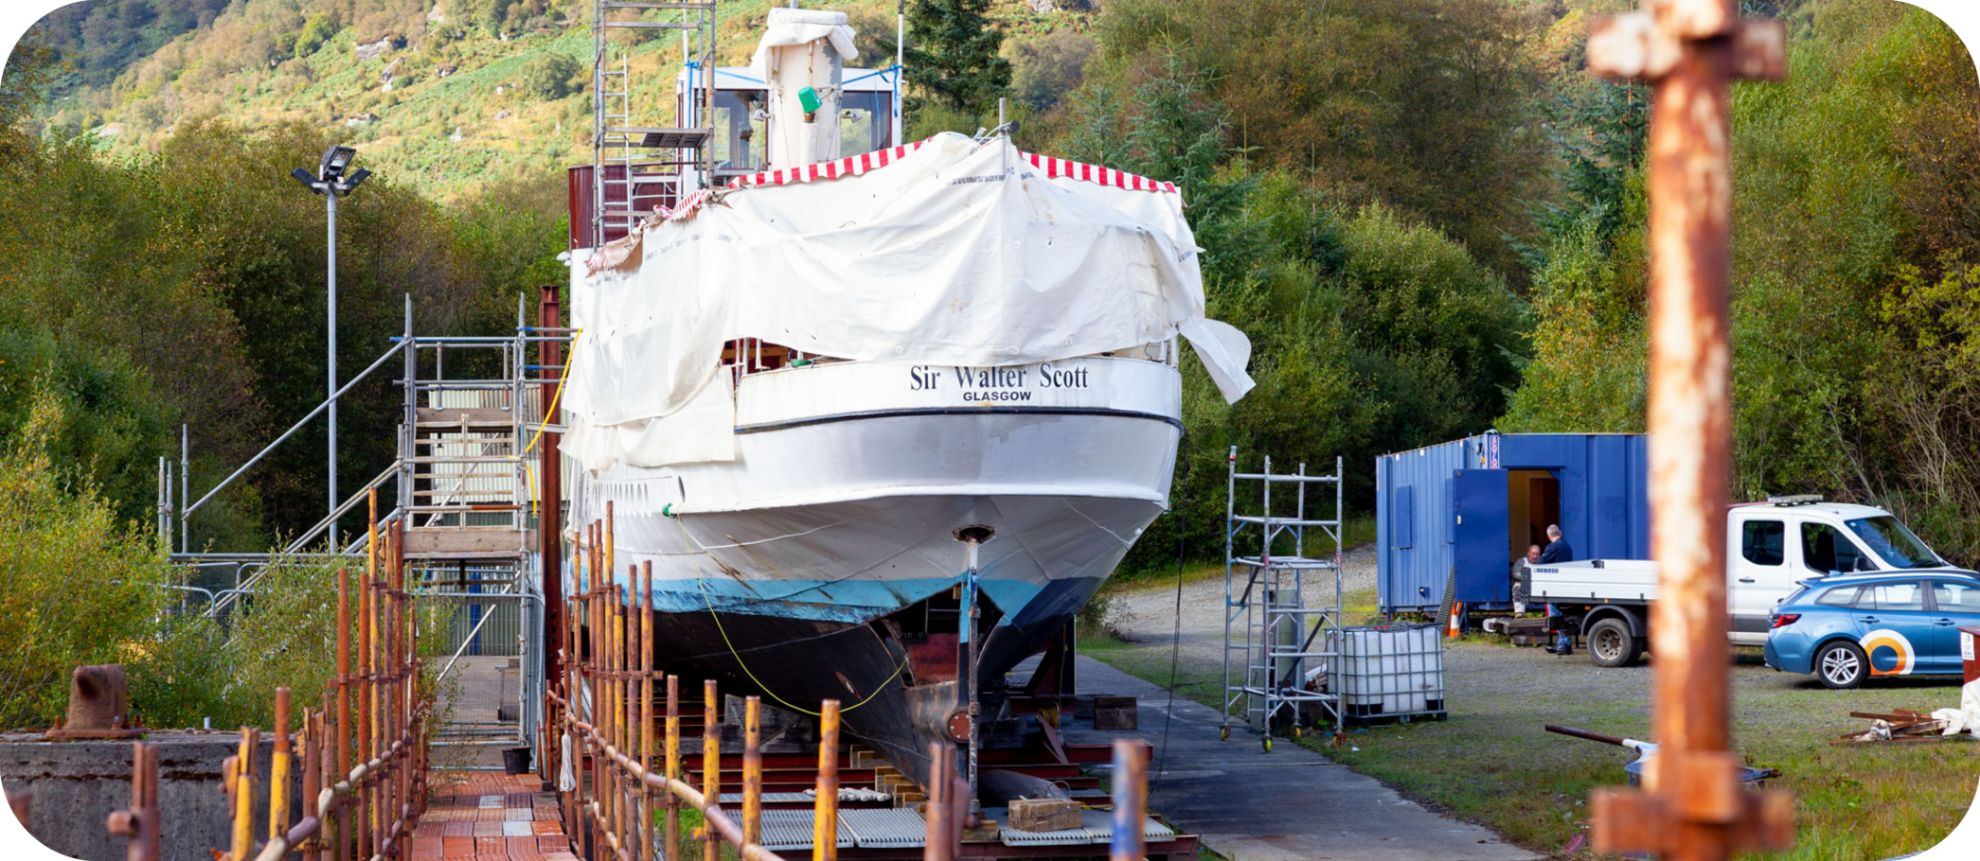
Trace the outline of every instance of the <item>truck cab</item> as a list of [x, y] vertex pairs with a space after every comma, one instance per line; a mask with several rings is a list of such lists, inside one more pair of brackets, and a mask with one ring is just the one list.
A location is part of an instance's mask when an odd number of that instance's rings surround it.
[[1871, 506], [1820, 501], [1819, 497], [1781, 497], [1767, 502], [1736, 505], [1728, 513], [1728, 606], [1734, 643], [1758, 646], [1766, 641], [1769, 614], [1780, 601], [1795, 590], [1800, 580], [1846, 573], [1944, 568], [1949, 565], [1891, 513]]
[[[1734, 644], [1760, 646], [1767, 641], [1771, 612], [1805, 580], [1841, 574], [1939, 569], [1951, 567], [1891, 513], [1873, 506], [1827, 502], [1815, 496], [1790, 496], [1731, 506], [1727, 511], [1727, 592], [1729, 637]], [[1659, 597], [1658, 570], [1652, 560], [1594, 559], [1534, 567], [1532, 574], [1532, 600], [1551, 604], [1563, 617], [1568, 630], [1581, 633], [1595, 662], [1606, 667], [1631, 664], [1648, 644], [1648, 605]]]

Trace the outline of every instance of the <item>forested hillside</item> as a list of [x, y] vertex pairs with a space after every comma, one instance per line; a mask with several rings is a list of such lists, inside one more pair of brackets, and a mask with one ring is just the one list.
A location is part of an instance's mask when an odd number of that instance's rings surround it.
[[[1179, 181], [1203, 254], [1212, 312], [1251, 335], [1257, 391], [1228, 408], [1192, 365], [1186, 383], [1187, 438], [1176, 504], [1132, 557], [1140, 568], [1215, 552], [1226, 446], [1285, 460], [1347, 458], [1352, 508], [1368, 510], [1373, 456], [1485, 430], [1640, 431], [1644, 400], [1642, 152], [1647, 91], [1591, 80], [1581, 68], [1588, 21], [1623, 0], [911, 0], [911, 132], [974, 127], [1008, 95], [1025, 146]], [[89, 481], [131, 519], [147, 515], [155, 457], [175, 450], [178, 423], [192, 423], [197, 489], [315, 404], [322, 380], [321, 203], [285, 178], [332, 141], [353, 142], [378, 176], [345, 209], [341, 352], [349, 375], [384, 347], [408, 292], [426, 329], [488, 333], [507, 326], [518, 292], [561, 280], [563, 166], [588, 158], [589, 4], [575, 0], [103, 0], [51, 15], [1, 80], [0, 280], [0, 437], [23, 427], [36, 393], [76, 418], [47, 440], [73, 487]], [[1972, 64], [1956, 37], [1928, 14], [1891, 0], [1753, 0], [1747, 10], [1788, 20], [1793, 74], [1787, 83], [1742, 85], [1735, 91], [1738, 495], [1806, 490], [1895, 505], [1950, 555], [1980, 559], [1980, 346], [1980, 98]], [[316, 519], [320, 437], [259, 469], [195, 540], [264, 541]], [[359, 410], [345, 416], [345, 475], [371, 475], [389, 458], [389, 415]], [[892, 62], [894, 1], [810, 3], [850, 10], [874, 65]], [[724, 3], [723, 61], [743, 63], [767, 2]], [[680, 59], [677, 42], [641, 43], [635, 69], [664, 82]]]
[[[494, 179], [547, 172], [589, 159], [591, 35], [591, 0], [96, 0], [55, 11], [32, 32], [71, 68], [58, 77], [41, 117], [53, 138], [90, 135], [105, 152], [118, 155], [152, 151], [185, 119], [220, 115], [250, 127], [291, 121], [361, 146], [371, 167], [446, 200]], [[669, 30], [621, 31], [614, 38], [635, 42], [630, 68], [640, 79], [634, 99], [656, 121], [672, 122], [673, 73], [681, 67], [681, 45]], [[1084, 2], [1058, 2], [1067, 9], [1038, 14], [1029, 0], [990, 2], [991, 18], [1014, 34], [1013, 44], [1091, 25]], [[719, 7], [718, 62], [745, 65], [772, 0], [732, 0]], [[895, 0], [850, 0], [829, 4], [854, 16], [866, 62], [890, 66], [894, 52]], [[678, 13], [650, 12], [647, 17], [660, 21]]]

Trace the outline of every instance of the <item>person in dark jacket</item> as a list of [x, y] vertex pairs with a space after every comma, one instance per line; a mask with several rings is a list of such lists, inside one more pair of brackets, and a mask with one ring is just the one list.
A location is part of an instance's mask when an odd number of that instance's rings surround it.
[[1545, 530], [1550, 542], [1542, 552], [1538, 564], [1554, 564], [1574, 561], [1574, 555], [1573, 548], [1565, 541], [1561, 528], [1557, 525], [1551, 525]]
[[[1546, 533], [1550, 542], [1541, 554], [1538, 564], [1554, 564], [1574, 561], [1573, 549], [1565, 540], [1558, 524], [1548, 526]], [[1573, 651], [1574, 636], [1567, 628], [1564, 620], [1559, 620], [1555, 644], [1546, 650], [1557, 655], [1571, 655]], [[1548, 615], [1553, 618], [1560, 615], [1550, 602], [1548, 608]]]

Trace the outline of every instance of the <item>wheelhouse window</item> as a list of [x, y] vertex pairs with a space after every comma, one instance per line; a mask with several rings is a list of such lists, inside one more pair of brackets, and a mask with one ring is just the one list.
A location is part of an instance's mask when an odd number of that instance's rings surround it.
[[767, 125], [762, 113], [767, 98], [764, 90], [717, 90], [714, 99], [714, 138], [712, 142], [712, 154], [717, 171], [752, 171], [762, 169], [767, 163]]
[[839, 125], [842, 156], [854, 156], [886, 148], [889, 144], [891, 133], [892, 94], [887, 92], [844, 91], [841, 96], [841, 107], [839, 113]]
[[1895, 517], [1886, 515], [1848, 520], [1845, 524], [1875, 553], [1896, 568], [1905, 569], [1936, 567], [1944, 564], [1930, 548]]

